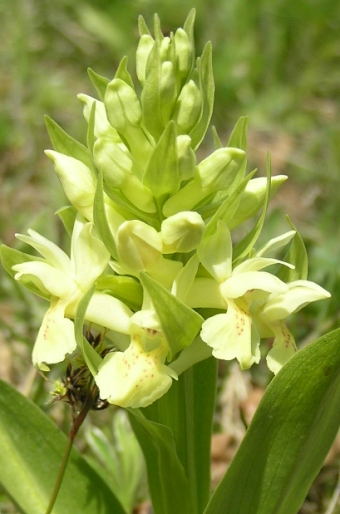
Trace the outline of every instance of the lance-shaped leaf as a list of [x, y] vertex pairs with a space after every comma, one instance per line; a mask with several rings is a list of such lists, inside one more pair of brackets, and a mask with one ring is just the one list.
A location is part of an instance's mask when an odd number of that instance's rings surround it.
[[78, 346], [91, 373], [94, 377], [98, 372], [98, 368], [102, 361], [101, 357], [83, 335], [83, 329], [86, 311], [95, 289], [94, 285], [83, 297], [78, 306], [74, 323], [75, 338]]
[[[208, 358], [202, 362], [197, 363], [186, 370], [172, 386], [168, 393], [153, 404], [142, 410], [146, 417], [160, 426], [164, 425], [170, 429], [175, 441], [177, 454], [184, 468], [188, 481], [188, 489], [184, 490], [177, 487], [176, 496], [187, 496], [191, 498], [190, 509], [186, 512], [184, 508], [179, 513], [202, 514], [210, 495], [210, 470], [211, 462], [210, 453], [212, 429], [215, 410], [216, 383], [217, 377], [217, 360], [212, 358]], [[147, 465], [157, 473], [158, 464], [150, 459]], [[173, 484], [164, 483], [164, 488], [172, 487]], [[166, 481], [171, 483], [176, 477], [172, 477]], [[170, 503], [170, 512], [173, 513]]]
[[304, 348], [289, 360], [269, 385], [243, 441], [225, 476], [212, 497], [204, 514], [293, 514], [297, 513], [332, 444], [340, 426], [340, 329], [337, 329]]
[[[43, 263], [43, 259], [27, 254], [15, 249], [9, 247], [5, 245], [1, 245], [1, 260], [4, 267], [7, 272], [11, 275], [13, 279], [16, 272], [12, 269], [14, 265], [21, 264], [27, 262], [35, 261], [39, 260]], [[37, 295], [47, 299], [51, 298], [49, 294], [42, 291], [31, 281], [28, 281], [25, 283], [25, 287]]]
[[[240, 117], [235, 125], [228, 141], [228, 147], [235, 147], [240, 149], [246, 152], [247, 150], [247, 139], [248, 121], [248, 117]], [[240, 181], [241, 180], [246, 170], [247, 164], [247, 159], [245, 159], [243, 163], [241, 168], [242, 172], [238, 176]], [[237, 186], [237, 181], [236, 184]]]
[[235, 246], [234, 251], [234, 264], [236, 265], [251, 251], [255, 244], [261, 232], [264, 222], [266, 214], [270, 196], [271, 186], [271, 169], [270, 158], [268, 154], [267, 161], [267, 185], [265, 197], [263, 203], [263, 207], [262, 212], [258, 220], [255, 225], [241, 241]]
[[56, 213], [59, 217], [63, 224], [63, 225], [67, 232], [70, 237], [72, 236], [73, 229], [77, 213], [76, 209], [72, 206], [68, 205], [70, 206], [65, 206], [59, 209]]
[[192, 140], [192, 145], [194, 149], [197, 149], [204, 137], [208, 128], [213, 110], [215, 85], [214, 81], [212, 65], [212, 48], [211, 43], [207, 43], [201, 57], [197, 59], [197, 65], [199, 76], [199, 87], [201, 91], [203, 103], [201, 115], [199, 120], [189, 134]]
[[[141, 96], [141, 100], [143, 109], [143, 121], [147, 129], [150, 133], [157, 141], [161, 135], [168, 120], [176, 97], [176, 86], [174, 74], [173, 65], [170, 61], [162, 62], [161, 53], [161, 41], [163, 37], [159, 28], [157, 32], [156, 39], [147, 61], [146, 78]], [[157, 25], [155, 21], [155, 29]]]
[[104, 101], [107, 85], [108, 85], [110, 81], [106, 78], [101, 76], [95, 72], [90, 68], [88, 68], [88, 74], [99, 96], [100, 100]]
[[102, 172], [99, 172], [94, 200], [93, 211], [94, 221], [96, 229], [100, 235], [101, 239], [113, 258], [116, 260], [118, 259], [118, 255], [114, 238], [109, 226], [106, 214], [105, 207], [103, 185], [103, 177]]
[[287, 216], [286, 217], [287, 221], [295, 232], [295, 234], [288, 252], [284, 260], [294, 265], [294, 269], [282, 266], [278, 273], [278, 277], [286, 282], [291, 282], [297, 280], [306, 280], [308, 273], [308, 257], [305, 245], [301, 236], [298, 232], [293, 224]]
[[121, 79], [125, 82], [132, 88], [134, 89], [134, 84], [131, 76], [127, 69], [128, 56], [124, 56], [119, 65], [117, 70], [115, 74], [115, 78], [117, 78]]
[[[42, 514], [46, 511], [59, 470], [67, 443], [67, 438], [42, 411], [39, 407], [16, 391], [11, 386], [0, 380], [0, 483], [16, 505], [25, 514]], [[57, 500], [53, 510], [53, 514], [64, 514], [70, 512], [74, 514], [126, 514], [121, 506], [107, 485], [84, 459], [77, 450], [73, 449], [70, 458]]]
[[199, 331], [203, 322], [203, 318], [193, 310], [180, 301], [166, 289], [145, 273], [140, 273], [140, 279], [142, 284], [146, 289], [151, 298], [154, 307], [160, 322], [162, 329], [170, 348], [170, 359], [177, 353], [191, 344]]
[[176, 450], [176, 446], [173, 434], [167, 426], [150, 421], [144, 417], [142, 413], [137, 410], [131, 410], [129, 413], [129, 420], [136, 436], [141, 446], [147, 463], [148, 477], [153, 506], [155, 514], [182, 514], [191, 512], [191, 499], [187, 493], [189, 485], [183, 466], [179, 458]]
[[91, 169], [93, 169], [92, 157], [89, 149], [73, 138], [64, 131], [57, 123], [47, 116], [45, 116], [45, 122], [49, 135], [51, 141], [55, 151], [74, 158], [80, 161], [84, 164]]
[[178, 159], [176, 139], [176, 131], [175, 124], [172, 120], [168, 124], [151, 156], [143, 178], [143, 182], [153, 193], [156, 198], [166, 194], [172, 194], [179, 190], [181, 179], [178, 167]]

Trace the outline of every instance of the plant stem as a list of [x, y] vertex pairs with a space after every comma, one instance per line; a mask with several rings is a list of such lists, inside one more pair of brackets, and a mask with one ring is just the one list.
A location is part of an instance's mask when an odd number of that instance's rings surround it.
[[80, 428], [93, 404], [94, 399], [98, 390], [96, 385], [90, 391], [84, 404], [81, 410], [77, 416], [73, 420], [71, 429], [68, 438], [68, 443], [66, 447], [56, 482], [51, 496], [50, 501], [45, 514], [51, 514], [54, 505], [57, 499], [60, 488], [63, 480], [67, 465], [71, 452], [74, 440]]

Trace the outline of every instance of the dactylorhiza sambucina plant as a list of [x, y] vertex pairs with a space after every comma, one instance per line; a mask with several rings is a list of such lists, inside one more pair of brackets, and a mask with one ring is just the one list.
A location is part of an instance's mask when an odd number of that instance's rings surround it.
[[[213, 110], [214, 92], [211, 46], [208, 42], [201, 56], [196, 58], [193, 34], [195, 11], [191, 11], [183, 28], [165, 37], [161, 32], [159, 18], [155, 17], [153, 37], [142, 17], [139, 21], [140, 38], [136, 54], [136, 86], [123, 58], [112, 81], [88, 72], [100, 99], [79, 95], [88, 125], [86, 146], [72, 138], [50, 118], [45, 119], [54, 150], [46, 150], [71, 205], [57, 211], [71, 239], [70, 255], [34, 230], [16, 237], [39, 253], [40, 257], [2, 246], [2, 261], [7, 271], [20, 283], [49, 303], [33, 348], [33, 365], [47, 373], [51, 365], [67, 361], [66, 379], [55, 383], [55, 396], [72, 404], [73, 420], [69, 440], [52, 496], [47, 467], [61, 456], [55, 449], [56, 429], [45, 422], [47, 418], [0, 380], [0, 442], [8, 450], [0, 452], [0, 482], [26, 514], [55, 512], [81, 514], [129, 514], [135, 504], [134, 490], [138, 479], [130, 442], [121, 459], [99, 442], [114, 477], [110, 483], [71, 452], [72, 442], [88, 411], [112, 404], [126, 409], [132, 430], [142, 448], [147, 468], [149, 490], [154, 514], [296, 514], [336, 435], [340, 422], [339, 331], [335, 331], [298, 352], [285, 320], [307, 304], [331, 296], [320, 286], [307, 280], [307, 255], [301, 237], [288, 219], [287, 232], [259, 244], [269, 200], [287, 177], [271, 176], [269, 159], [266, 177], [255, 178], [255, 171], [247, 173], [247, 118], [239, 119], [225, 147], [213, 129], [214, 151], [203, 159], [200, 147], [208, 129]], [[270, 384], [233, 462], [215, 493], [210, 496], [210, 447], [215, 408], [218, 360], [237, 360], [244, 371], [260, 361], [264, 338], [269, 340], [266, 358], [269, 369], [276, 375]], [[69, 456], [71, 470], [55, 503]], [[21, 432], [30, 419], [30, 438]], [[23, 475], [33, 462], [40, 464]]]
[[[276, 374], [296, 352], [295, 341], [286, 324], [286, 318], [311, 302], [327, 298], [330, 294], [318, 285], [307, 280], [307, 257], [301, 238], [290, 223], [287, 232], [258, 247], [257, 243], [263, 227], [268, 201], [287, 177], [271, 175], [268, 161], [267, 177], [254, 178], [255, 172], [246, 173], [247, 118], [240, 118], [225, 147], [213, 130], [214, 151], [201, 159], [200, 145], [207, 132], [213, 110], [214, 92], [211, 44], [207, 44], [200, 57], [196, 57], [193, 35], [194, 15], [192, 10], [182, 28], [166, 37], [161, 32], [159, 20], [155, 17], [153, 37], [142, 17], [139, 21], [140, 38], [136, 54], [137, 85], [133, 82], [124, 57], [111, 81], [90, 70], [89, 75], [100, 99], [80, 94], [88, 126], [86, 146], [70, 137], [50, 118], [45, 119], [54, 150], [47, 150], [70, 204], [58, 213], [71, 236], [70, 257], [55, 244], [32, 230], [17, 238], [39, 251], [39, 258], [2, 246], [2, 257], [5, 268], [19, 282], [49, 303], [33, 349], [33, 364], [46, 372], [51, 365], [70, 358], [78, 347], [97, 387], [100, 398], [120, 407], [136, 409], [149, 406], [164, 396], [186, 370], [211, 357], [230, 361], [236, 358], [243, 370], [261, 361], [260, 339], [272, 338], [272, 345], [266, 357], [269, 369]], [[102, 334], [100, 351], [83, 336], [85, 326]]]

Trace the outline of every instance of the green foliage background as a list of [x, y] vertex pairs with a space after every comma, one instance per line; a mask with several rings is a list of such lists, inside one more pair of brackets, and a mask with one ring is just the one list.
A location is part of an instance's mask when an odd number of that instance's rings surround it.
[[[77, 139], [85, 140], [85, 124], [82, 117], [82, 106], [75, 96], [80, 92], [95, 95], [86, 71], [88, 67], [111, 79], [121, 58], [128, 54], [131, 74], [134, 69], [134, 54], [138, 40], [137, 17], [142, 13], [150, 27], [154, 12], [159, 13], [165, 33], [182, 25], [190, 9], [196, 7], [195, 35], [199, 54], [208, 39], [213, 42], [213, 62], [216, 85], [216, 100], [213, 120], [224, 143], [239, 116], [250, 116], [249, 147], [250, 164], [264, 174], [266, 151], [271, 152], [273, 173], [284, 173], [290, 177], [273, 203], [269, 213], [264, 238], [287, 230], [283, 214], [287, 213], [302, 233], [310, 256], [310, 277], [332, 292], [332, 299], [308, 308], [292, 320], [291, 327], [301, 346], [338, 325], [340, 293], [339, 283], [340, 233], [338, 217], [340, 182], [340, 3], [336, 0], [176, 0], [169, 1], [153, 0], [0, 0], [1, 37], [0, 56], [0, 241], [20, 247], [14, 239], [14, 232], [25, 232], [29, 226], [63, 245], [63, 235], [53, 214], [65, 201], [63, 193], [43, 150], [51, 147], [42, 116], [46, 113]], [[39, 403], [42, 385], [31, 388], [31, 377], [27, 362], [44, 307], [15, 285], [0, 269], [0, 348], [12, 365], [0, 369], [0, 375], [26, 390]], [[206, 141], [206, 147], [212, 144], [212, 138]]]

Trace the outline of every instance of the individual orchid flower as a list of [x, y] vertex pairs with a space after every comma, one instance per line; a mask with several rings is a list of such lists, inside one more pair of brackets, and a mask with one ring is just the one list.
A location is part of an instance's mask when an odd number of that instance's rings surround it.
[[290, 357], [297, 351], [294, 338], [284, 321], [289, 315], [298, 311], [308, 304], [312, 302], [330, 297], [330, 293], [315, 283], [307, 280], [297, 280], [287, 284], [288, 289], [285, 294], [270, 294], [256, 315], [256, 323], [259, 328], [261, 327], [261, 337], [274, 337], [272, 347], [266, 358], [269, 369], [276, 374]]
[[[197, 279], [187, 300], [193, 306], [227, 308], [227, 312], [214, 315], [205, 321], [202, 326], [201, 337], [207, 344], [213, 348], [213, 355], [217, 358], [228, 360], [236, 358], [239, 362], [242, 369], [248, 369], [254, 363], [258, 363], [260, 359], [260, 334], [252, 319], [251, 308], [252, 302], [264, 299], [270, 295], [284, 295], [288, 290], [288, 286], [278, 278], [270, 273], [262, 270], [268, 266], [282, 262], [272, 258], [256, 257], [247, 259], [233, 268], [232, 263], [232, 243], [230, 233], [223, 221], [218, 221], [215, 233], [205, 238], [197, 250], [201, 262], [213, 277]], [[212, 306], [209, 302], [215, 302]], [[213, 292], [209, 293], [210, 288]]]
[[130, 331], [131, 341], [129, 346], [124, 352], [118, 351], [108, 353], [104, 358], [96, 376], [95, 380], [100, 392], [100, 397], [112, 404], [127, 408], [133, 408], [146, 407], [164, 395], [172, 385], [172, 379], [177, 379], [176, 372], [164, 364], [169, 352], [169, 348], [161, 329], [159, 321], [154, 310], [150, 309], [144, 309], [135, 313], [131, 319]]
[[[17, 238], [35, 248], [44, 258], [16, 264], [13, 268], [16, 272], [15, 279], [24, 284], [31, 283], [46, 297], [50, 299], [50, 306], [45, 315], [34, 346], [32, 358], [34, 365], [42, 369], [48, 369], [44, 363], [52, 364], [62, 361], [67, 353], [72, 353], [76, 348], [73, 324], [70, 318], [74, 318], [80, 300], [106, 268], [110, 257], [109, 253], [100, 239], [96, 235], [92, 223], [88, 222], [78, 215], [75, 221], [71, 242], [71, 257], [67, 256], [57, 245], [32, 230], [28, 231], [29, 236], [18, 234]], [[86, 319], [101, 326], [125, 333], [129, 333], [131, 311], [126, 305], [112, 296], [99, 292], [95, 292], [87, 309]]]

